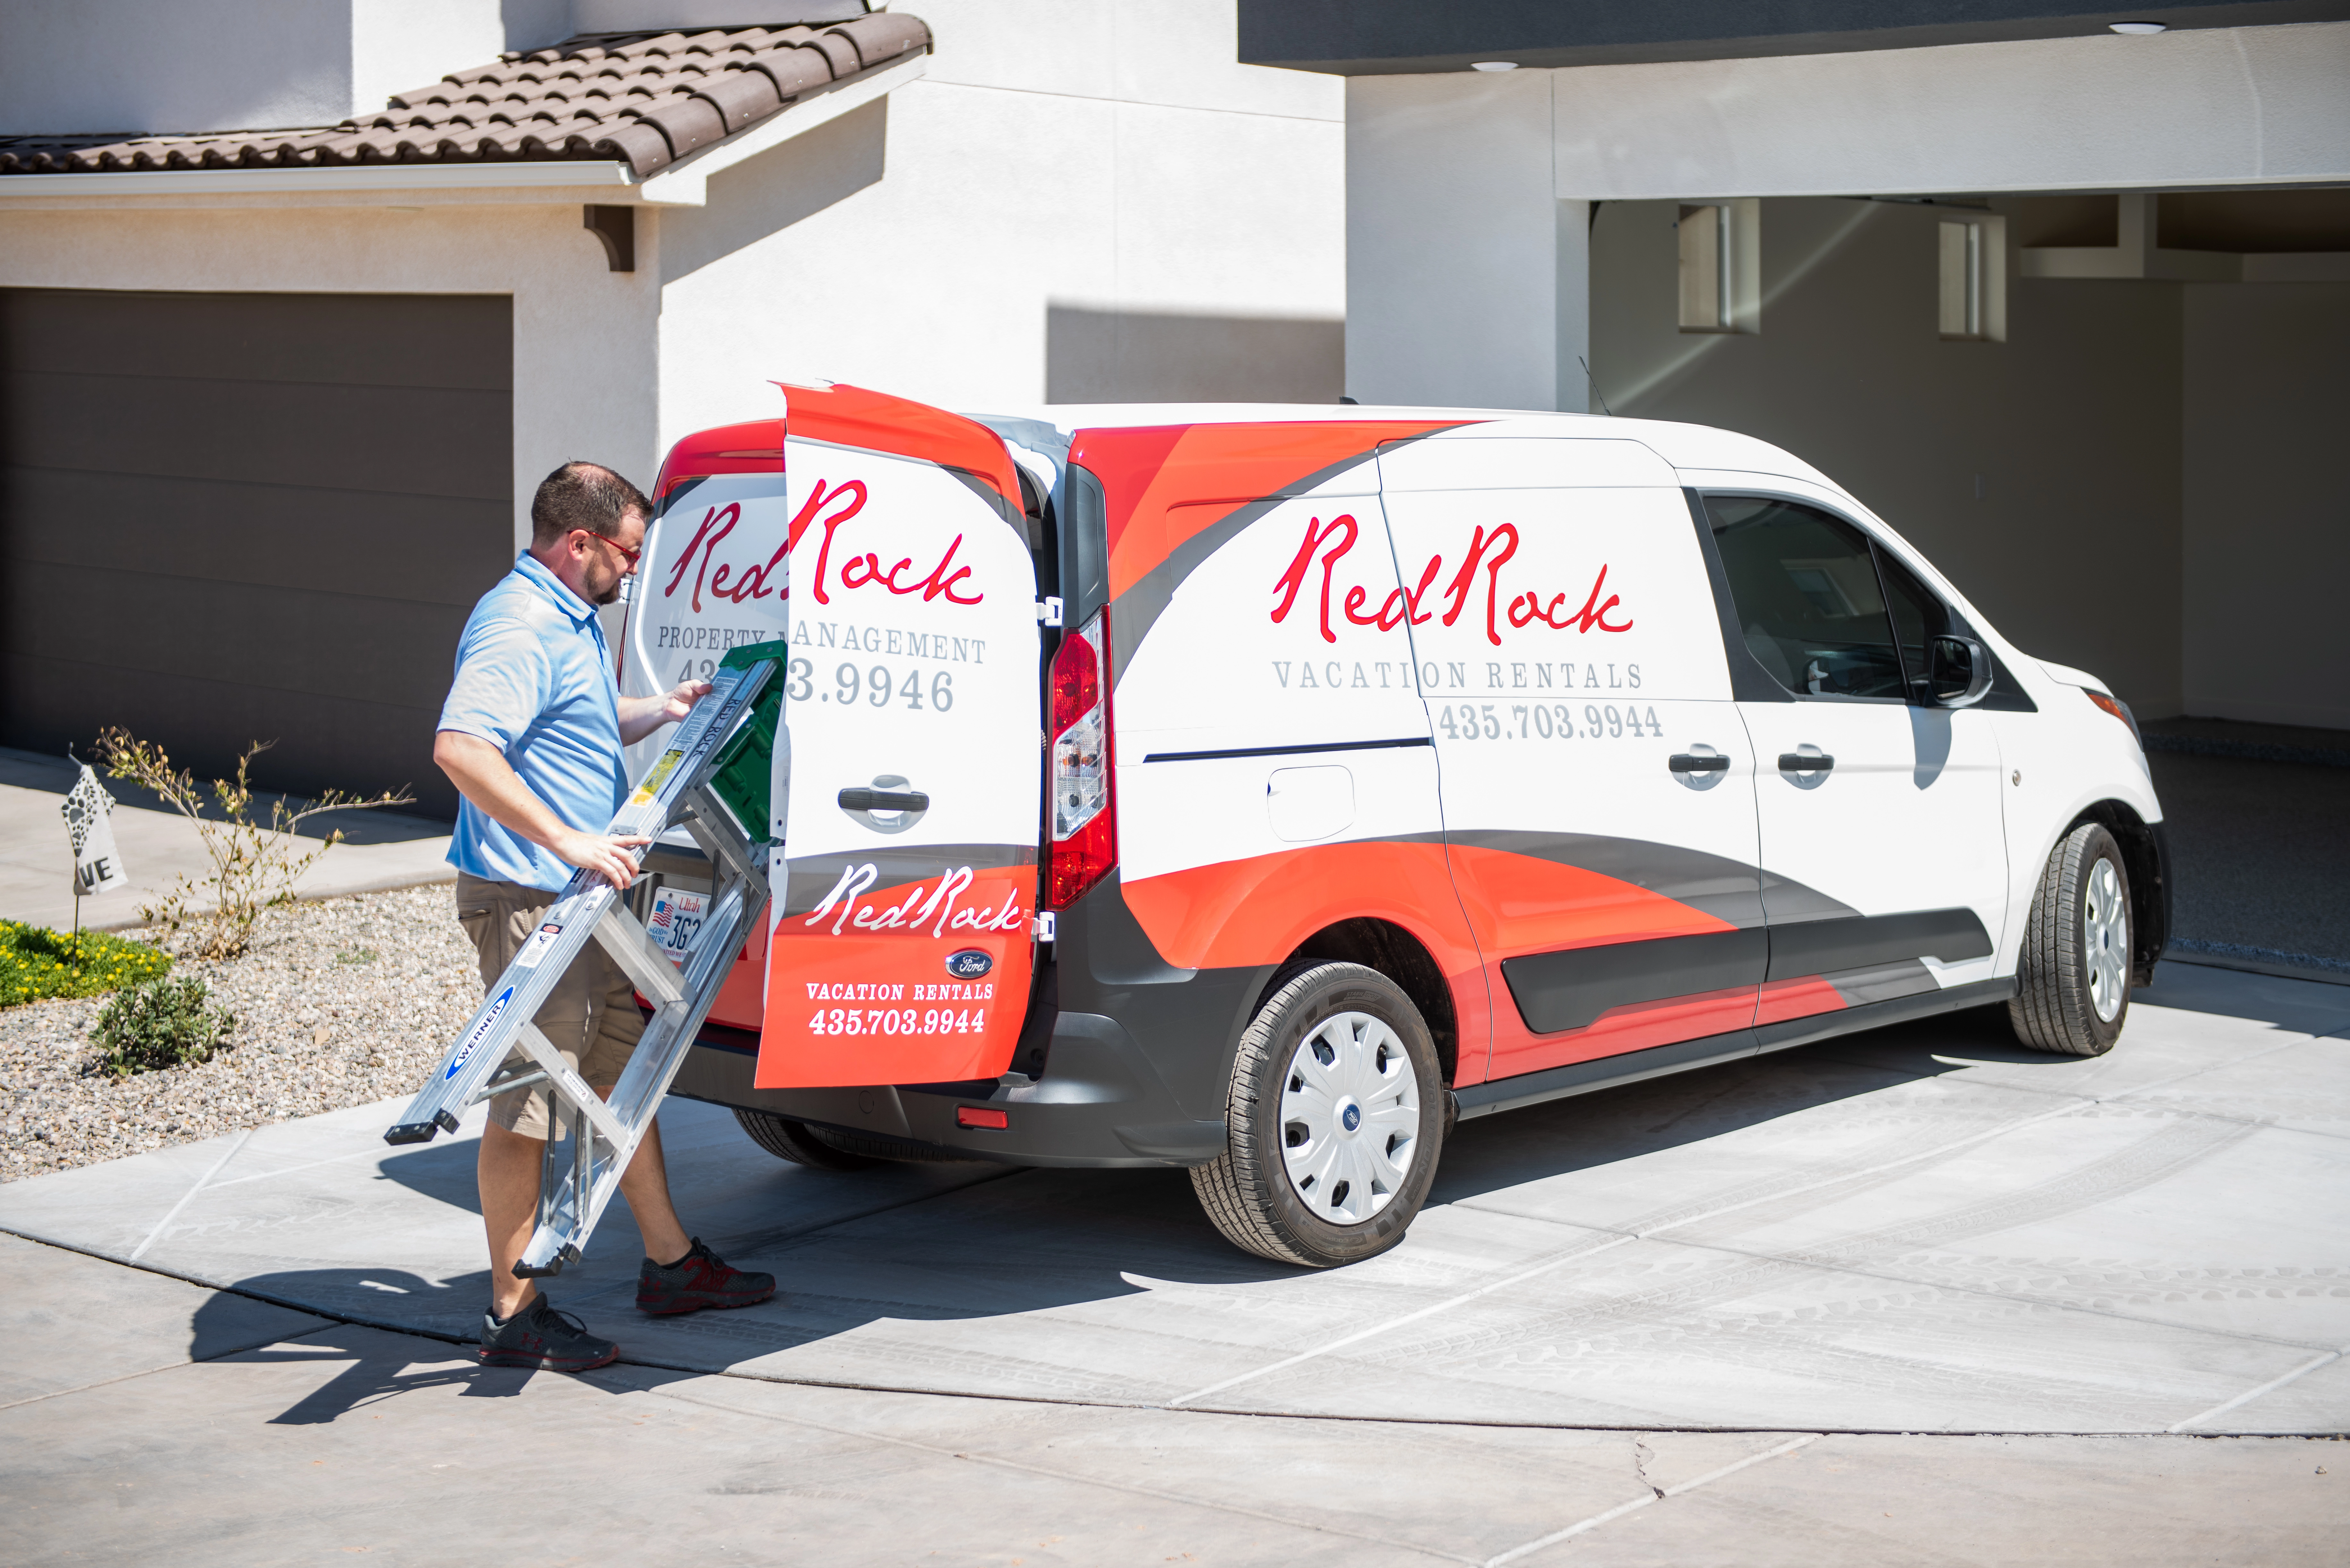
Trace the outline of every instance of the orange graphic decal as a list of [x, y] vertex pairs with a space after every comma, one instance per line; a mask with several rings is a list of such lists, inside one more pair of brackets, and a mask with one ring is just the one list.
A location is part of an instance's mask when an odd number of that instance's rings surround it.
[[779, 962], [770, 964], [754, 1087], [831, 1087], [997, 1077], [1008, 1067], [1024, 1018], [1031, 965], [1029, 926], [1035, 890], [1035, 867], [947, 868], [935, 879], [876, 888], [871, 864], [849, 867], [816, 909], [782, 915], [773, 933]]
[[[1100, 477], [1107, 493], [1110, 595], [1115, 598], [1167, 559], [1179, 545], [1256, 500], [1274, 495], [1351, 461], [1370, 462], [1379, 443], [1457, 427], [1467, 421], [1386, 421], [1352, 422], [1185, 426], [1080, 431], [1073, 441], [1070, 460]], [[1375, 477], [1365, 475], [1364, 491], [1376, 492]]]
[[1490, 960], [1649, 939], [1725, 931], [1736, 929], [1731, 923], [1649, 889], [1591, 870], [1503, 850], [1458, 845], [1451, 847], [1461, 893], [1477, 940]]

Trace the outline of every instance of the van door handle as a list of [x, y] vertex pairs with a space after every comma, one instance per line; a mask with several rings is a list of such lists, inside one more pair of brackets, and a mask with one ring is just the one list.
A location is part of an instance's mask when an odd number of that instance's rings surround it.
[[923, 792], [879, 790], [866, 787], [851, 787], [839, 790], [837, 800], [840, 808], [848, 811], [918, 812], [928, 811], [931, 799]]
[[1783, 772], [1793, 773], [1830, 772], [1835, 764], [1835, 757], [1825, 754], [1810, 755], [1795, 753], [1788, 753], [1779, 755], [1777, 767]]
[[1727, 756], [1714, 754], [1700, 755], [1686, 753], [1675, 753], [1669, 758], [1669, 769], [1673, 773], [1681, 774], [1725, 772], [1730, 768], [1731, 761]]

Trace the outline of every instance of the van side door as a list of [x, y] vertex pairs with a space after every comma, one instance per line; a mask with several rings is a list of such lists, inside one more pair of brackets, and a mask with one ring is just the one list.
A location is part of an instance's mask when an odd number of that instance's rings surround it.
[[1989, 978], [2007, 910], [2007, 868], [1998, 742], [1988, 712], [1939, 708], [1928, 698], [1923, 663], [1929, 639], [1950, 628], [1949, 609], [1878, 541], [1825, 505], [1788, 495], [1707, 493], [1702, 504], [1731, 602], [1736, 638], [1766, 679], [1740, 708], [1757, 753], [1756, 792], [1772, 956], [1757, 1017], [1758, 1028]]
[[1434, 726], [1448, 859], [1485, 961], [1492, 1018], [1492, 1079], [1640, 1049], [1722, 1035], [1722, 1054], [1743, 1054], [1766, 958], [1750, 748], [1734, 705], [1703, 552], [1674, 472], [1644, 445], [1626, 440], [1490, 436], [1472, 430], [1385, 447], [1380, 453], [1381, 497], [1409, 605], [1418, 685]]

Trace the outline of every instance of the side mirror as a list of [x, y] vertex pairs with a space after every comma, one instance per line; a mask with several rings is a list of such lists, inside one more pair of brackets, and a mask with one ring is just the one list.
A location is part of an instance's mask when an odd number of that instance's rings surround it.
[[1933, 705], [1948, 709], [1964, 708], [1980, 702], [1988, 692], [1993, 679], [1993, 663], [1987, 649], [1972, 639], [1944, 635], [1931, 639], [1929, 651], [1929, 675], [1927, 682]]

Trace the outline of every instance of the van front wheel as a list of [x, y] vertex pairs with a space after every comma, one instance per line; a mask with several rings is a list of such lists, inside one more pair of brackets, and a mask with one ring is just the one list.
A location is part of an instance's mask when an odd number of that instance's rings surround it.
[[1372, 1257], [1399, 1242], [1426, 1199], [1442, 1139], [1444, 1091], [1432, 1039], [1417, 1008], [1392, 981], [1363, 965], [1328, 961], [1297, 971], [1278, 984], [1241, 1038], [1227, 1096], [1227, 1150], [1212, 1163], [1191, 1170], [1194, 1189], [1212, 1223], [1235, 1245], [1268, 1259], [1319, 1268]]
[[2044, 1052], [2082, 1056], [2098, 1056], [2111, 1048], [2126, 1023], [2133, 955], [2127, 876], [2119, 846], [2104, 826], [2088, 822], [2074, 828], [2053, 848], [2031, 909], [2020, 953], [2017, 992], [2008, 1004], [2012, 1026], [2022, 1044]]

